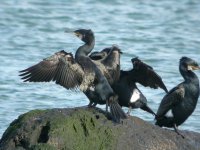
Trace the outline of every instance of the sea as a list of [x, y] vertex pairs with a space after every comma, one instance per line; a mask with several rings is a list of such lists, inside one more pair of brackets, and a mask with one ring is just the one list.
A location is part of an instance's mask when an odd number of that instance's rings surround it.
[[[69, 108], [85, 106], [90, 102], [83, 93], [79, 91], [70, 91], [52, 82], [48, 83], [24, 83], [19, 76], [19, 71], [38, 63], [43, 59], [52, 55], [56, 52], [62, 50], [75, 54], [76, 50], [83, 42], [72, 34], [63, 32], [68, 29], [91, 29], [95, 34], [96, 45], [93, 51], [99, 51], [114, 44], [118, 46], [122, 51], [121, 60], [121, 70], [132, 70], [131, 58], [138, 57], [144, 62], [153, 67], [156, 72], [161, 76], [168, 90], [171, 89], [184, 80], [178, 70], [179, 60], [182, 56], [186, 56], [196, 60], [200, 65], [200, 1], [198, 0], [113, 0], [42, 0], [1, 0], [0, 7], [0, 138], [12, 121], [18, 118], [18, 116], [34, 109]], [[159, 89], [153, 89], [136, 84], [148, 100], [148, 105], [156, 112], [162, 99], [165, 94], [163, 90]], [[187, 130], [200, 132], [200, 102], [198, 102], [196, 109], [186, 122], [179, 127], [182, 130]], [[139, 109], [134, 109], [130, 114], [138, 117], [153, 124], [156, 123], [153, 116]], [[200, 70], [195, 72], [200, 79]], [[98, 105], [96, 106], [105, 109], [105, 105]], [[125, 112], [129, 109], [123, 108]]]

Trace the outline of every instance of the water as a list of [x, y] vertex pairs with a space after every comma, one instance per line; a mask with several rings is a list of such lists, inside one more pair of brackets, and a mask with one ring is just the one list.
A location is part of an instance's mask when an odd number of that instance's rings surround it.
[[[37, 0], [31, 0], [27, 1], [23, 0], [2, 0], [0, 4], [0, 44], [0, 61], [1, 59], [0, 72], [0, 137], [10, 123], [20, 115], [30, 110], [37, 109], [58, 108], [82, 106], [88, 104], [87, 98], [81, 93], [72, 92], [52, 83], [23, 83], [18, 76], [18, 71], [26, 68], [38, 62], [44, 58], [62, 49], [68, 51], [75, 52], [78, 46], [82, 43], [72, 35], [64, 33], [65, 28], [90, 28], [95, 32], [96, 40], [95, 50], [99, 50], [117, 43], [124, 53], [121, 58], [121, 65], [124, 70], [132, 68], [130, 61], [132, 57], [138, 56], [145, 62], [154, 67], [155, 70], [162, 78], [169, 90], [183, 80], [178, 71], [178, 63], [181, 56], [188, 56], [200, 62], [200, 16], [200, 4], [199, 0], [165, 0], [161, 1], [151, 0], [125, 0], [117, 0], [114, 2], [111, 0], [102, 0], [96, 1], [88, 0], [84, 1], [74, 0], [67, 0], [69, 1], [59, 0], [55, 1], [51, 0], [44, 2]], [[165, 93], [161, 90], [153, 90], [139, 86], [148, 100], [150, 106], [156, 112], [159, 104]], [[197, 107], [192, 116], [179, 128], [200, 132], [200, 126], [198, 118], [200, 117], [200, 105], [198, 101]], [[140, 110], [134, 110], [131, 114], [153, 123], [153, 116]], [[200, 71], [195, 72], [200, 78]], [[103, 108], [106, 106], [98, 106]]]

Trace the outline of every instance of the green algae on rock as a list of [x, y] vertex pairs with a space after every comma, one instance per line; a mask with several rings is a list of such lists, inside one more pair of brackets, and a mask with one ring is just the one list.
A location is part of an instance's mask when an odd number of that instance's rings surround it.
[[195, 132], [183, 131], [181, 133], [185, 135], [185, 139], [177, 135], [174, 131], [158, 127], [142, 120], [136, 117], [130, 117], [124, 120], [119, 124], [112, 122], [110, 114], [98, 108], [92, 108], [81, 107], [77, 108], [66, 108], [60, 109], [38, 110], [34, 110], [24, 114], [10, 124], [10, 125], [3, 135], [0, 141], [0, 150], [13, 150], [18, 149], [22, 150], [26, 149], [37, 150], [91, 150], [95, 149], [102, 150], [127, 150], [132, 149], [143, 150], [147, 149], [156, 150], [163, 149], [161, 150], [170, 149], [176, 150], [199, 149], [200, 147], [200, 134]]
[[1, 145], [7, 145], [11, 149], [19, 147], [26, 149], [45, 149], [45, 147], [49, 149], [82, 149], [83, 147], [86, 149], [113, 149], [116, 144], [116, 139], [118, 136], [120, 129], [119, 127], [111, 128], [113, 124], [112, 120], [108, 120], [109, 115], [99, 109], [90, 109], [76, 108], [74, 109], [68, 109], [38, 110], [31, 111], [21, 116], [10, 124], [10, 126], [3, 135], [1, 142]]

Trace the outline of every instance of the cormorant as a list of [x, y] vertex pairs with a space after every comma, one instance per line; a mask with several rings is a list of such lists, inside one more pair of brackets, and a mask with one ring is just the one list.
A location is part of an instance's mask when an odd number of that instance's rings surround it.
[[[197, 62], [190, 58], [186, 57], [182, 57], [180, 60], [179, 65], [179, 70], [184, 79], [184, 81], [169, 91], [169, 93], [165, 95], [161, 102], [157, 112], [156, 120], [155, 124], [161, 127], [163, 127], [162, 126], [171, 128], [173, 127], [175, 131], [183, 137], [179, 132], [177, 127], [186, 121], [187, 118], [192, 114], [196, 107], [199, 95], [199, 80], [195, 73], [191, 71], [194, 70], [200, 69], [199, 64], [198, 66]], [[170, 111], [172, 113], [169, 115]]]
[[147, 86], [152, 88], [157, 89], [158, 87], [162, 89], [167, 93], [168, 91], [161, 78], [153, 69], [152, 67], [144, 63], [138, 58], [137, 57], [131, 59], [132, 64], [134, 68], [128, 71], [121, 71], [120, 77], [119, 81], [112, 86], [113, 90], [115, 91], [119, 98], [119, 104], [122, 106], [129, 107], [128, 115], [129, 114], [130, 114], [131, 109], [134, 108], [139, 108], [152, 114], [152, 115], [156, 115], [155, 114], [152, 109], [148, 106], [146, 97], [143, 94], [138, 88], [136, 84], [137, 83], [139, 83], [144, 86], [147, 87]]
[[[120, 74], [120, 54], [122, 53], [120, 49], [117, 46], [113, 45], [112, 47], [106, 48], [101, 51], [101, 55], [104, 52], [106, 52], [106, 54], [104, 58], [96, 56], [99, 55], [98, 52], [95, 52], [90, 55], [90, 57], [93, 61], [100, 69], [104, 75], [107, 79], [109, 83], [111, 86], [119, 80]], [[101, 97], [99, 96], [97, 92], [94, 91], [94, 88], [91, 87], [84, 92], [86, 96], [87, 96], [90, 101], [89, 105], [87, 106], [96, 106], [96, 104], [105, 104], [105, 101], [102, 101]], [[94, 57], [91, 56], [92, 54]]]
[[75, 54], [75, 59], [71, 53], [68, 53], [63, 50], [47, 58], [35, 65], [28, 68], [24, 70], [20, 71], [21, 72], [20, 76], [24, 76], [22, 78], [25, 82], [29, 81], [30, 82], [45, 82], [54, 81], [58, 84], [68, 89], [80, 88], [80, 90], [84, 92], [92, 87], [96, 93], [100, 96], [102, 101], [106, 102], [110, 105], [110, 109], [113, 119], [118, 122], [121, 119], [127, 118], [125, 114], [117, 102], [117, 97], [116, 95], [110, 86], [106, 78], [101, 71], [97, 66], [88, 56], [94, 47], [95, 43], [95, 38], [92, 30], [80, 29], [74, 31], [74, 34], [84, 42], [84, 45], [80, 46], [77, 50]]
[[[111, 46], [113, 47], [106, 48], [101, 51], [102, 53], [105, 52], [107, 53], [103, 59], [93, 59], [92, 57], [93, 62], [95, 63], [105, 76], [107, 79], [110, 85], [112, 85], [119, 80], [120, 74], [120, 56], [122, 53], [120, 49], [115, 45]], [[90, 57], [91, 59], [91, 54]]]
[[[132, 107], [133, 108], [140, 108], [154, 115], [156, 114], [148, 107], [146, 98], [138, 88], [137, 89], [136, 82], [137, 82], [143, 85], [144, 86], [148, 86], [152, 88], [157, 89], [158, 87], [162, 88], [165, 92], [169, 92], [168, 91], [161, 78], [153, 69], [153, 68], [148, 65], [144, 63], [139, 59], [138, 58], [135, 58], [131, 59], [133, 65], [133, 69], [126, 71], [121, 70], [120, 73], [120, 77], [118, 81], [111, 85], [114, 91], [118, 96], [118, 101], [121, 106], [129, 107], [128, 115], [130, 112]], [[94, 106], [97, 104], [102, 104], [99, 102], [102, 102], [98, 95], [94, 92], [90, 91], [88, 91], [85, 93], [90, 100], [90, 105]], [[99, 61], [105, 58], [109, 52], [109, 48], [106, 49], [100, 52], [94, 52], [90, 55], [91, 59], [94, 59], [95, 61]]]

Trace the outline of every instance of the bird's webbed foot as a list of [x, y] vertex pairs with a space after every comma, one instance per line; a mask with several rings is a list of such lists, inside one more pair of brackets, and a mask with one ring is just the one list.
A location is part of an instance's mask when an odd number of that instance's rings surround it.
[[182, 135], [178, 129], [179, 128], [175, 125], [177, 124], [174, 124], [174, 128], [175, 132], [183, 138], [185, 138], [184, 135]]

